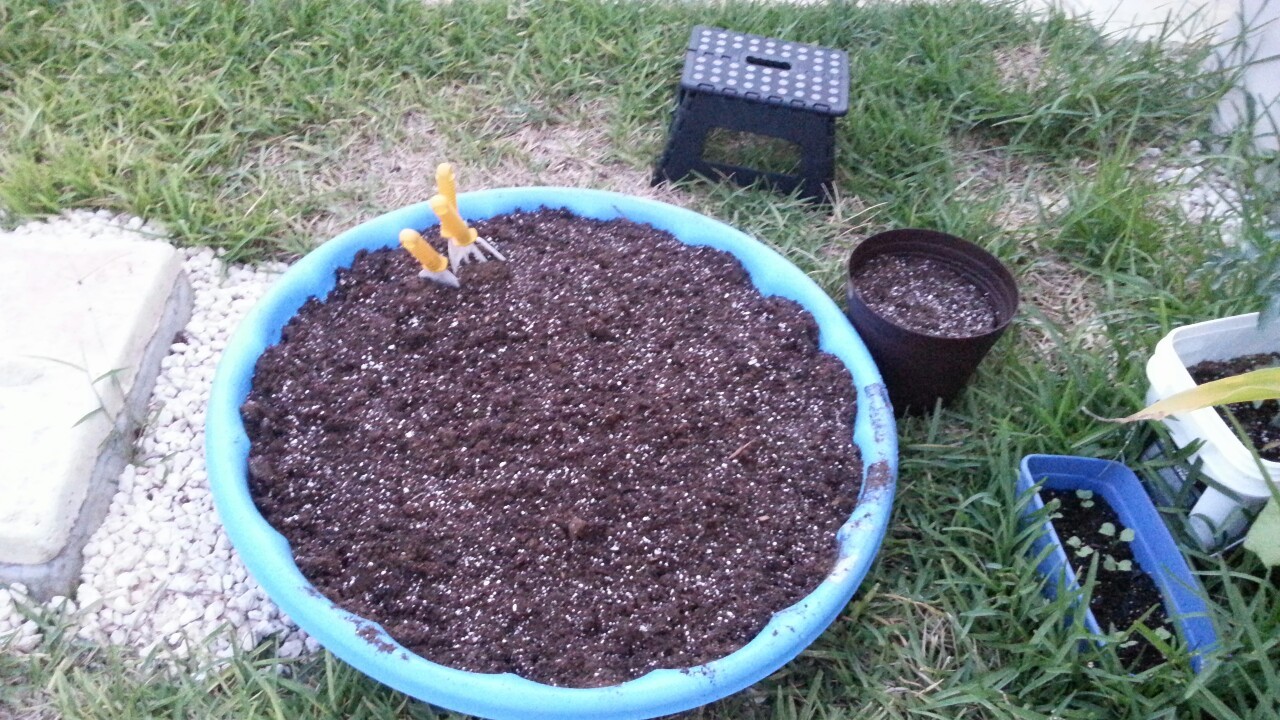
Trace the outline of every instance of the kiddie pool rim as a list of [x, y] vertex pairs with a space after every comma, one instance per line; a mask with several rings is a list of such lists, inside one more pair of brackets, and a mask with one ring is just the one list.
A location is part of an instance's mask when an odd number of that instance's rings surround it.
[[[265, 522], [249, 495], [246, 471], [249, 444], [238, 410], [249, 392], [257, 358], [266, 347], [277, 342], [282, 328], [308, 298], [325, 295], [335, 284], [335, 268], [349, 265], [359, 249], [395, 246], [402, 227], [423, 228], [439, 224], [425, 202], [406, 207], [361, 224], [317, 248], [291, 267], [247, 315], [226, 345], [212, 385], [206, 419], [206, 462], [213, 500], [229, 537], [252, 576], [286, 615], [336, 655], [378, 681], [433, 705], [494, 719], [646, 718], [678, 712], [718, 700], [762, 679], [796, 656], [839, 615], [868, 571], [887, 528], [897, 477], [897, 437], [893, 414], [878, 371], [867, 350], [837, 305], [805, 274], [774, 251], [732, 227], [693, 212], [664, 203], [610, 192], [569, 188], [535, 187], [478, 191], [457, 196], [461, 215], [472, 220], [544, 206], [566, 208], [579, 215], [599, 219], [622, 217], [670, 232], [684, 243], [723, 249], [738, 258], [761, 293], [791, 298], [811, 313], [819, 326], [820, 348], [837, 356], [848, 367], [856, 385], [858, 407], [853, 438], [861, 451], [865, 471], [858, 505], [836, 535], [840, 546], [836, 567], [811, 595], [777, 614], [755, 639], [727, 657], [690, 669], [656, 671], [617, 686], [583, 689], [552, 687], [507, 674], [480, 674], [448, 668], [414, 655], [392, 640], [378, 625], [341, 610], [319, 594], [298, 570], [286, 540]], [[371, 628], [395, 649], [383, 651], [356, 633]]]

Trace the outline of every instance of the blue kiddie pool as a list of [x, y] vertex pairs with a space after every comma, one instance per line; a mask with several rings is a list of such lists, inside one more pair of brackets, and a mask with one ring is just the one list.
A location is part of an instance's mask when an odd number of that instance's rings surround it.
[[[350, 264], [358, 250], [398, 246], [398, 231], [438, 224], [426, 202], [399, 210], [356, 227], [319, 247], [290, 268], [242, 323], [226, 347], [213, 384], [206, 417], [206, 459], [212, 494], [228, 535], [252, 575], [281, 610], [331, 652], [378, 681], [433, 705], [488, 718], [538, 720], [649, 718], [687, 710], [730, 695], [768, 676], [803, 650], [839, 615], [868, 571], [888, 526], [897, 473], [897, 439], [893, 415], [875, 363], [837, 305], [806, 275], [774, 251], [733, 228], [693, 212], [659, 202], [599, 191], [561, 188], [492, 189], [458, 195], [459, 210], [468, 221], [542, 207], [565, 208], [581, 216], [599, 219], [624, 218], [668, 231], [685, 244], [710, 246], [731, 253], [740, 261], [761, 293], [793, 299], [814, 316], [820, 331], [820, 348], [838, 357], [848, 367], [857, 390], [857, 414], [852, 442], [859, 446], [865, 470], [859, 503], [837, 534], [838, 559], [831, 573], [808, 597], [776, 614], [758, 636], [731, 655], [695, 668], [658, 670], [617, 686], [585, 689], [563, 688], [536, 683], [511, 674], [483, 674], [448, 668], [413, 654], [372, 623], [340, 609], [319, 594], [297, 569], [288, 541], [265, 522], [250, 497], [247, 476], [248, 440], [239, 410], [250, 389], [256, 362], [263, 350], [278, 341], [285, 324], [309, 297], [324, 297], [336, 283], [335, 270]], [[379, 633], [381, 642], [370, 643], [370, 627]]]

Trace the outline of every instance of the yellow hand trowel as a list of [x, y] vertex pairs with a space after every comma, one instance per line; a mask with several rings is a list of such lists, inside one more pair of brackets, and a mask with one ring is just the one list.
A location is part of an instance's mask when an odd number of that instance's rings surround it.
[[415, 230], [406, 228], [400, 231], [399, 238], [401, 246], [413, 256], [420, 263], [423, 269], [418, 276], [455, 288], [459, 287], [459, 282], [457, 278], [448, 268], [449, 264], [445, 257], [439, 253]]
[[440, 221], [441, 234], [448, 242], [449, 264], [454, 270], [467, 260], [482, 262], [489, 260], [481, 251], [482, 247], [497, 259], [505, 261], [505, 257], [487, 240], [478, 236], [477, 232], [466, 224], [457, 210], [456, 187], [452, 166], [445, 162], [438, 166], [436, 175], [438, 194], [429, 199], [428, 203]]

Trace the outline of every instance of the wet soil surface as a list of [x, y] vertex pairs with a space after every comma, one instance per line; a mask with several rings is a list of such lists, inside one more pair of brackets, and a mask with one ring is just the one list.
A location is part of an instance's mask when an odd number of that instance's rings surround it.
[[882, 317], [901, 327], [928, 335], [960, 338], [981, 335], [994, 329], [997, 324], [997, 316], [991, 300], [983, 290], [945, 263], [918, 254], [887, 254], [873, 257], [853, 273], [853, 286], [864, 303]]
[[708, 248], [691, 248], [646, 225], [581, 219], [560, 210], [505, 215], [476, 225], [510, 260], [462, 266], [460, 291], [419, 279], [413, 259], [397, 249], [360, 254], [325, 301], [309, 300], [260, 359], [243, 416], [251, 441], [250, 490], [267, 520], [288, 538], [304, 576], [337, 605], [384, 625], [394, 638], [416, 653], [447, 666], [481, 672], [513, 672], [542, 683], [598, 687], [633, 679], [655, 668], [686, 668], [725, 656], [758, 634], [772, 615], [810, 593], [834, 566], [836, 531], [852, 512], [861, 480], [860, 457], [851, 441], [855, 394], [847, 370], [835, 357], [817, 350], [815, 321], [792, 301], [760, 297], [733, 256]]
[[[1280, 401], [1269, 400], [1256, 403], [1234, 403], [1215, 408], [1234, 432], [1234, 427], [1226, 411], [1230, 412], [1241, 425], [1263, 459], [1280, 462]], [[1263, 353], [1244, 356], [1224, 361], [1204, 361], [1189, 368], [1190, 374], [1198, 385], [1249, 371], [1280, 366], [1280, 353]]]
[[[1114, 511], [1099, 497], [1083, 498], [1073, 491], [1044, 490], [1040, 492], [1044, 501], [1057, 500], [1060, 506], [1052, 521], [1077, 577], [1083, 582], [1096, 555], [1097, 565], [1094, 588], [1090, 601], [1090, 608], [1103, 633], [1130, 629], [1139, 619], [1148, 628], [1172, 638], [1176, 632], [1165, 611], [1163, 597], [1153, 579], [1141, 570], [1124, 536], [1125, 528]], [[1165, 662], [1164, 655], [1139, 633], [1134, 632], [1117, 650], [1117, 656], [1126, 667], [1136, 673]]]

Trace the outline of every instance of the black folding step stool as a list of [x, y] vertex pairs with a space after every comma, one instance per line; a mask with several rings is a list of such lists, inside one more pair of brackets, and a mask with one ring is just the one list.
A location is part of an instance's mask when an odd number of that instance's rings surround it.
[[[654, 173], [653, 184], [699, 174], [712, 179], [724, 177], [744, 186], [763, 179], [781, 192], [790, 193], [800, 188], [802, 197], [822, 202], [829, 201], [834, 174], [835, 119], [847, 113], [849, 88], [848, 59], [845, 51], [696, 25], [691, 34], [666, 147]], [[800, 171], [796, 176], [703, 160], [705, 141], [715, 127], [791, 141], [800, 148]]]

